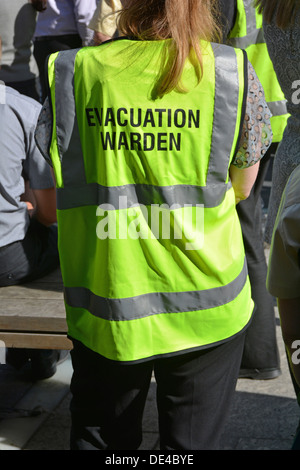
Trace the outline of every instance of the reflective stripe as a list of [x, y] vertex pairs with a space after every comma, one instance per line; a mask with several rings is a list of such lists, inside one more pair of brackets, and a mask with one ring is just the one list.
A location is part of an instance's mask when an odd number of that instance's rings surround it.
[[176, 313], [209, 309], [224, 305], [234, 300], [242, 290], [247, 280], [247, 268], [245, 259], [243, 268], [239, 275], [229, 284], [207, 290], [169, 293], [162, 292], [146, 294], [134, 297], [114, 299], [98, 296], [86, 288], [80, 287], [65, 287], [65, 300], [68, 306], [87, 310], [93, 315], [100, 318], [111, 321], [127, 321], [163, 313]]
[[221, 204], [227, 191], [232, 187], [231, 182], [204, 187], [181, 185], [161, 187], [141, 184], [110, 187], [105, 187], [95, 183], [87, 184], [82, 187], [57, 189], [57, 208], [61, 210], [92, 205], [109, 204], [115, 210], [128, 208], [134, 205], [166, 204], [170, 207], [175, 204], [181, 207], [188, 204], [194, 205], [201, 204], [208, 208], [216, 207]]
[[[243, 0], [241, 4], [243, 4], [245, 14], [246, 28], [247, 32], [244, 36], [234, 37], [229, 38], [227, 43], [232, 46], [239, 48], [244, 49], [254, 44], [265, 43], [264, 35], [262, 28], [257, 29], [256, 16], [256, 10], [253, 6], [253, 1]], [[240, 4], [237, 8], [243, 8]]]
[[262, 29], [256, 29], [247, 34], [247, 36], [234, 38], [229, 38], [227, 42], [230, 45], [241, 49], [245, 49], [252, 45], [265, 43], [264, 35]]
[[[74, 92], [74, 67], [76, 55], [79, 49], [68, 50], [66, 55], [58, 54], [55, 63], [55, 86], [56, 90], [55, 97], [57, 143], [60, 154], [62, 169], [64, 186], [86, 183], [85, 176], [84, 162], [82, 153], [77, 150], [81, 148], [80, 137], [76, 115]], [[63, 73], [60, 73], [61, 65], [63, 65]], [[72, 88], [68, 85], [72, 83]]]
[[287, 104], [286, 100], [283, 100], [279, 101], [267, 102], [269, 108], [271, 112], [273, 117], [277, 116], [281, 116], [287, 113]]
[[247, 34], [255, 29], [256, 29], [256, 11], [254, 7], [253, 9], [253, 0], [243, 0], [243, 3], [246, 17], [247, 29]]
[[[239, 109], [239, 78], [236, 51], [232, 48], [228, 47], [221, 48], [216, 45], [212, 45], [215, 57], [215, 68], [216, 72], [215, 83], [215, 97], [214, 116], [211, 149], [209, 165], [207, 177], [207, 183], [210, 185], [219, 182], [226, 182], [228, 175], [228, 171], [235, 133], [236, 123], [234, 119], [225, 118], [236, 115], [236, 110]], [[226, 139], [223, 138], [226, 134]]]

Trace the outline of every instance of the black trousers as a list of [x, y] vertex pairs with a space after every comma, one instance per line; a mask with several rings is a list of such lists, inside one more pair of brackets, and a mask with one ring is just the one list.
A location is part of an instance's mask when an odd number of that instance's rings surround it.
[[43, 37], [35, 39], [34, 44], [34, 49], [33, 53], [38, 66], [40, 79], [41, 91], [41, 99], [43, 103], [47, 95], [46, 63], [47, 57], [51, 54], [59, 51], [78, 48], [82, 47], [82, 41], [80, 35], [74, 34], [70, 34], [68, 35], [63, 35], [51, 36]]
[[157, 386], [157, 404], [159, 420], [160, 446], [161, 450], [183, 450], [218, 449], [219, 443], [234, 394], [244, 343], [244, 333], [240, 333], [235, 338], [215, 347], [195, 352], [128, 365], [108, 360], [83, 346], [80, 342], [74, 340], [74, 348], [71, 353], [74, 372], [71, 383], [72, 398], [70, 407], [72, 419], [71, 440], [71, 450], [137, 450], [142, 440], [142, 418], [153, 370]]
[[8, 286], [31, 281], [39, 278], [47, 274], [59, 266], [59, 258], [57, 244], [57, 226], [53, 225], [49, 227], [43, 226], [33, 218], [24, 239], [0, 248], [0, 286]]
[[273, 297], [267, 292], [266, 285], [267, 266], [265, 258], [262, 228], [262, 215], [261, 192], [270, 161], [271, 155], [276, 151], [276, 144], [272, 145], [261, 161], [257, 179], [248, 199], [239, 203], [237, 209], [241, 225], [252, 293], [252, 297], [255, 303], [256, 307], [251, 324], [248, 329], [245, 340], [245, 347], [241, 367], [244, 370], [280, 368], [280, 360], [277, 346], [275, 314]]

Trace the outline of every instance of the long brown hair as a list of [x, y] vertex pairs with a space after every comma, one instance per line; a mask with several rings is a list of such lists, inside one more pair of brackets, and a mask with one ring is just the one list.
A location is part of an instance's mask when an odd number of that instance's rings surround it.
[[294, 23], [295, 15], [300, 6], [299, 0], [255, 0], [255, 6], [257, 6], [259, 12], [263, 14], [263, 17], [266, 23], [270, 23], [274, 18], [277, 26], [282, 29], [286, 29], [290, 25]]
[[127, 0], [126, 5], [119, 14], [118, 23], [118, 29], [121, 34], [143, 40], [161, 40], [168, 39], [168, 52], [162, 61], [161, 79], [158, 84], [157, 93], [160, 97], [176, 88], [182, 92], [186, 91], [180, 84], [180, 80], [186, 59], [190, 58], [200, 82], [202, 71], [202, 54], [199, 40], [218, 41], [221, 35], [218, 20], [217, 0]]

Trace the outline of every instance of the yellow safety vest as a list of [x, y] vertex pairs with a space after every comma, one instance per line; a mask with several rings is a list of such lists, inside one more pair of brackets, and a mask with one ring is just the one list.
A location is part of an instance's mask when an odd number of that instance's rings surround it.
[[287, 112], [286, 101], [276, 76], [271, 59], [270, 59], [264, 37], [262, 25], [262, 16], [253, 5], [253, 0], [237, 0], [237, 14], [235, 24], [229, 35], [228, 44], [238, 48], [246, 50], [249, 60], [253, 66], [264, 89], [265, 97], [270, 110], [272, 114], [271, 123], [273, 134], [272, 142], [276, 143], [280, 142], [289, 116]]
[[244, 84], [246, 63], [244, 52], [230, 47], [202, 42], [204, 74], [198, 86], [193, 66], [187, 62], [182, 81], [190, 91], [186, 94], [174, 91], [157, 100], [151, 98], [159, 62], [166, 41], [135, 41], [122, 38], [102, 45], [54, 54], [49, 58], [49, 81], [53, 114], [53, 135], [50, 149], [57, 185], [59, 244], [69, 335], [109, 359], [127, 362], [186, 352], [220, 343], [236, 335], [248, 325], [253, 309], [240, 225], [235, 206], [235, 197], [228, 171], [239, 140], [246, 92]]

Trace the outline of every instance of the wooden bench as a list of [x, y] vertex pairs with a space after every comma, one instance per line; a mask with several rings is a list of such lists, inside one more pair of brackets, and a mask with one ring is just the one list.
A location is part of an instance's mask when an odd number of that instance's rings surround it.
[[72, 349], [72, 343], [67, 337], [67, 328], [65, 311], [63, 297], [63, 285], [60, 271], [59, 269], [40, 279], [27, 284], [5, 287], [0, 287], [0, 341], [4, 342], [6, 347], [13, 348], [54, 349]]

